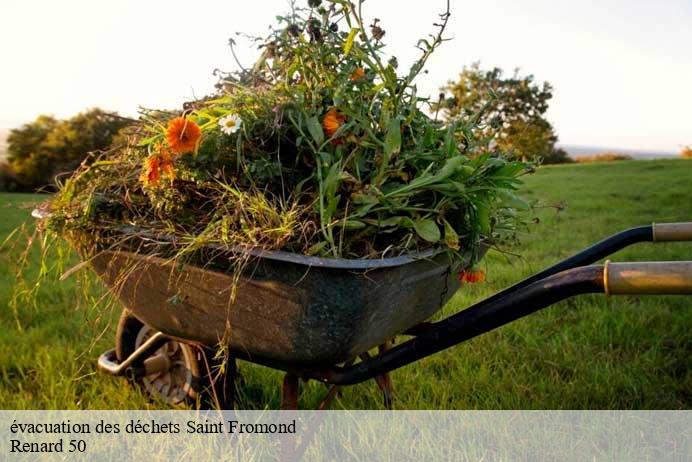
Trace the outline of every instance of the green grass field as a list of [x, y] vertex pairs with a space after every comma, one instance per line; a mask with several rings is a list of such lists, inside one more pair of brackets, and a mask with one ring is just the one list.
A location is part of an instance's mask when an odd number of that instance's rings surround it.
[[[692, 404], [692, 297], [624, 297], [584, 296], [568, 300], [503, 328], [394, 372], [395, 407], [403, 409], [611, 409], [690, 408]], [[491, 253], [485, 260], [488, 281], [457, 294], [444, 310], [448, 315], [617, 231], [650, 222], [692, 221], [692, 161], [663, 160], [546, 167], [526, 180], [525, 194], [547, 205], [561, 205], [538, 209], [539, 222], [523, 240], [522, 246], [510, 250], [520, 257]], [[74, 278], [41, 286], [36, 306], [25, 306], [15, 312], [8, 306], [15, 280], [8, 261], [17, 257], [7, 249], [0, 251], [0, 408], [86, 408], [117, 409], [160, 408], [166, 405], [151, 402], [123, 379], [105, 376], [95, 371], [96, 357], [113, 344], [115, 312], [102, 313], [79, 301], [80, 293]], [[241, 408], [278, 408], [281, 374], [264, 368], [242, 363]], [[640, 244], [612, 256], [613, 261], [692, 260], [692, 243], [665, 244]], [[37, 196], [0, 194], [0, 234], [2, 238], [29, 216], [27, 207]], [[381, 408], [381, 396], [373, 382], [345, 389], [335, 408]], [[300, 406], [308, 408], [317, 406], [326, 388], [317, 382], [304, 385]]]

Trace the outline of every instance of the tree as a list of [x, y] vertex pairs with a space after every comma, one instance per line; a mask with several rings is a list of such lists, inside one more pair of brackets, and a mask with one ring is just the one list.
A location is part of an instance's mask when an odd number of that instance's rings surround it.
[[10, 165], [6, 163], [2, 162], [0, 165], [0, 191], [5, 192], [21, 192], [26, 190], [26, 187], [18, 179], [16, 174]]
[[575, 159], [569, 156], [569, 153], [562, 148], [554, 147], [553, 150], [546, 155], [542, 159], [542, 164], [554, 164], [575, 163]]
[[7, 141], [8, 163], [21, 183], [32, 189], [37, 189], [53, 185], [57, 174], [74, 170], [90, 153], [108, 148], [120, 130], [132, 122], [116, 114], [98, 109], [92, 109], [65, 120], [58, 120], [51, 116], [40, 115], [36, 120], [10, 132]]
[[477, 63], [463, 69], [457, 81], [450, 81], [442, 90], [440, 101], [433, 109], [442, 112], [447, 121], [462, 117], [479, 117], [480, 127], [475, 135], [494, 140], [498, 147], [515, 158], [541, 160], [546, 163], [568, 162], [570, 160], [565, 151], [556, 148], [557, 137], [551, 124], [545, 117], [552, 94], [552, 88], [549, 83], [537, 84], [532, 75], [520, 76], [518, 70], [510, 77], [504, 77], [502, 69], [482, 70]]
[[59, 122], [51, 116], [41, 115], [34, 122], [26, 124], [18, 129], [11, 130], [7, 140], [7, 158], [10, 168], [14, 174], [23, 184], [40, 184], [40, 179], [45, 173], [49, 166], [51, 159], [44, 146], [48, 135], [58, 126]]
[[682, 148], [680, 154], [681, 157], [687, 159], [692, 159], [692, 146], [686, 146]]

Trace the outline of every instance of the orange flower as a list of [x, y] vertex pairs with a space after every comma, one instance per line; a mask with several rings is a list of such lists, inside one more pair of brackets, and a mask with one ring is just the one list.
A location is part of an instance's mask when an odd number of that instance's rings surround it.
[[343, 124], [345, 121], [347, 119], [334, 108], [331, 108], [326, 114], [323, 119], [323, 128], [328, 138], [332, 138]]
[[459, 272], [458, 277], [459, 281], [465, 283], [481, 283], [485, 281], [485, 273], [481, 270], [466, 270]]
[[152, 186], [157, 184], [160, 179], [161, 172], [159, 156], [153, 155], [144, 160], [144, 168], [140, 177], [140, 181], [147, 187]]
[[352, 73], [350, 77], [351, 82], [352, 81], [356, 81], [360, 80], [365, 77], [365, 71], [363, 67], [357, 67]]
[[166, 177], [171, 181], [175, 179], [176, 175], [173, 158], [167, 150], [161, 149], [158, 154], [151, 155], [144, 161], [144, 169], [140, 177], [140, 181], [147, 187], [157, 187], [162, 177]]
[[163, 176], [167, 177], [171, 181], [175, 179], [176, 177], [176, 172], [173, 163], [174, 162], [170, 159], [166, 160], [165, 158], [164, 160], [161, 164], [161, 172]]
[[178, 117], [169, 121], [166, 133], [166, 137], [169, 146], [172, 151], [177, 154], [182, 154], [190, 152], [194, 150], [201, 136], [201, 131], [198, 125], [184, 117]]

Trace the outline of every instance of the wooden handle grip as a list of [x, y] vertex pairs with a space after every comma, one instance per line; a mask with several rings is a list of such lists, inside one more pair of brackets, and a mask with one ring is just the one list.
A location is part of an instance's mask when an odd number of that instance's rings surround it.
[[682, 262], [657, 262], [635, 263], [612, 263], [608, 261], [605, 265], [604, 272], [604, 285], [606, 294], [618, 295], [635, 294], [692, 294], [692, 261]]
[[685, 241], [692, 241], [692, 222], [683, 222], [679, 223], [663, 223], [659, 224], [655, 223], [653, 225], [653, 241], [658, 242]]

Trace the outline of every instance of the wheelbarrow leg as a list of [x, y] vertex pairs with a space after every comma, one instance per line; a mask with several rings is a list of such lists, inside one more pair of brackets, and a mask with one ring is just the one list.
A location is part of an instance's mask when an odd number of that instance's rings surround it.
[[[321, 402], [317, 410], [326, 410], [336, 398], [341, 398], [342, 387], [338, 385], [328, 385], [328, 391], [325, 397]], [[347, 361], [343, 365], [343, 367], [347, 367], [351, 365], [355, 362], [355, 359]]]
[[318, 410], [324, 410], [328, 409], [332, 402], [338, 395], [340, 391], [341, 387], [337, 385], [332, 385], [328, 387], [328, 391], [325, 397], [319, 405]]
[[383, 403], [384, 407], [388, 410], [392, 410], [393, 406], [393, 386], [389, 372], [374, 377], [376, 382], [383, 394]]
[[[393, 406], [393, 398], [394, 396], [393, 385], [389, 372], [384, 373], [374, 377], [376, 383], [383, 394], [383, 404], [386, 410], [392, 410]], [[389, 341], [378, 347], [380, 353], [383, 353], [390, 349], [393, 343]], [[370, 359], [370, 354], [366, 352], [359, 356], [364, 361]]]
[[[299, 392], [300, 380], [298, 376], [288, 372], [283, 378], [280, 410], [290, 411], [288, 415], [297, 415]], [[278, 460], [283, 461], [290, 461], [299, 460], [301, 457], [297, 457], [298, 443], [296, 434], [287, 433], [281, 436], [279, 441], [280, 453]]]
[[288, 372], [284, 377], [282, 386], [281, 409], [284, 410], [298, 410], [299, 385], [299, 377]]
[[220, 395], [221, 405], [223, 409], [230, 410], [235, 408], [237, 394], [236, 383], [236, 379], [238, 375], [237, 365], [235, 356], [229, 355], [225, 363], [225, 369], [220, 380]]
[[[376, 377], [377, 383], [383, 393], [384, 401], [384, 405], [387, 410], [392, 410], [393, 405], [394, 391], [393, 384], [389, 371]], [[394, 345], [394, 340], [383, 343], [379, 348], [379, 352], [383, 353], [389, 350]]]

